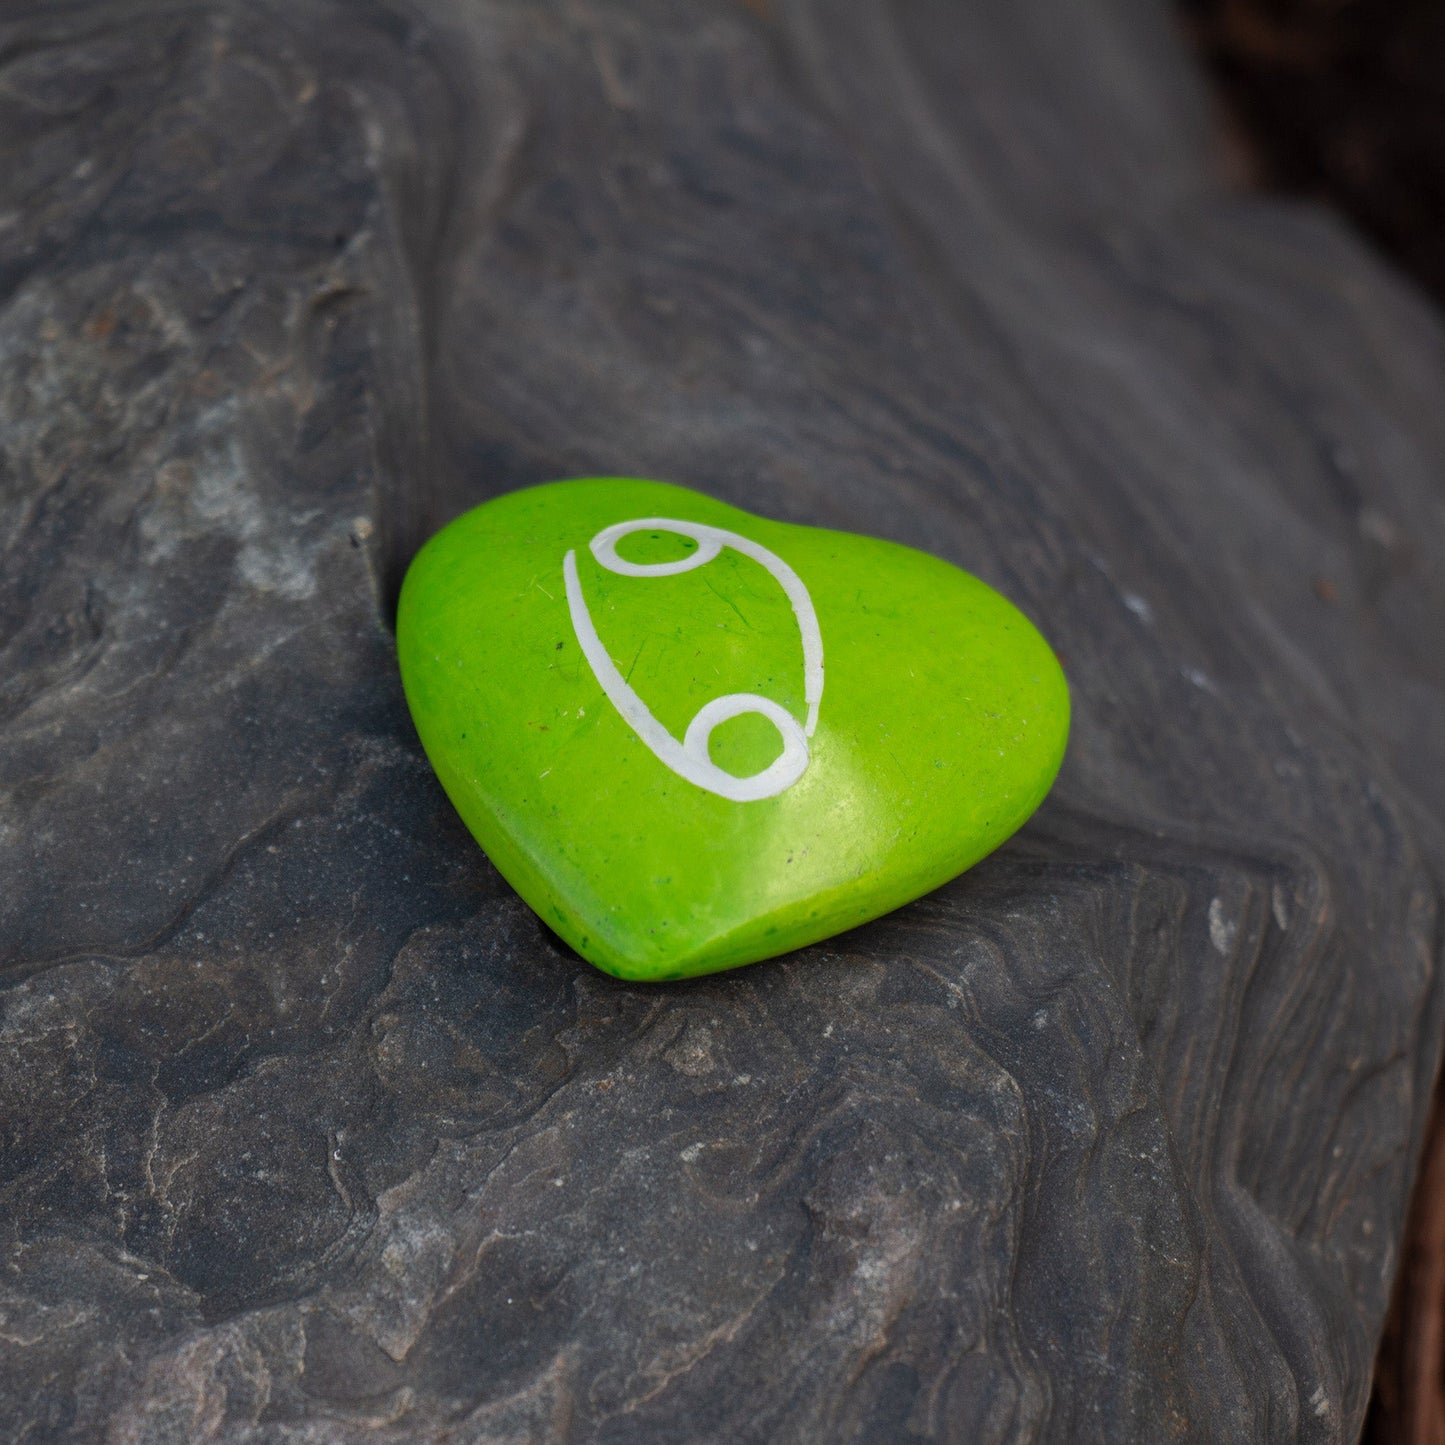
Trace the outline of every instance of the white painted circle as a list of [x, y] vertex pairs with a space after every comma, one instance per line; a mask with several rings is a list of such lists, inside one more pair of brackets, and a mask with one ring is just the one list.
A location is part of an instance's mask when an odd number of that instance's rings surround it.
[[[656, 577], [681, 574], [706, 564], [718, 556], [724, 540], [704, 524], [693, 525], [666, 519], [646, 519], [615, 524], [601, 531], [591, 541], [590, 548], [598, 563], [608, 570], [620, 575], [636, 577]], [[635, 563], [620, 557], [616, 550], [617, 543], [627, 537], [642, 531], [656, 531], [684, 537], [696, 543], [697, 551], [674, 561], [652, 563]]]
[[[781, 792], [799, 779], [809, 764], [809, 750], [803, 728], [793, 715], [771, 699], [752, 693], [734, 693], [710, 700], [697, 712], [687, 727], [681, 750], [691, 767], [693, 781], [735, 802], [756, 801]], [[783, 752], [762, 771], [746, 777], [738, 777], [718, 767], [710, 758], [709, 747], [712, 732], [725, 721], [751, 713], [766, 717], [776, 728], [783, 742]]]

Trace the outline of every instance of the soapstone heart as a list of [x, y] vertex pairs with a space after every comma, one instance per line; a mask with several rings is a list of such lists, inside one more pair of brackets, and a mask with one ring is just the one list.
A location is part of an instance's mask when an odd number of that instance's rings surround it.
[[1066, 682], [1051, 649], [1018, 609], [976, 578], [930, 555], [877, 539], [761, 519], [689, 489], [638, 479], [591, 479], [547, 484], [502, 496], [459, 517], [423, 546], [404, 579], [396, 632], [403, 685], [420, 738], [448, 796], [499, 870], [546, 923], [599, 969], [632, 980], [670, 980], [739, 966], [816, 941], [903, 905], [968, 868], [1018, 830], [1046, 795], [1062, 760], [1070, 717]]

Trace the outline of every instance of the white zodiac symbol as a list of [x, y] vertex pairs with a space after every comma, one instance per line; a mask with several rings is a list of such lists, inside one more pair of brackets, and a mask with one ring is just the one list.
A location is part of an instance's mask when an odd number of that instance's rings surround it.
[[[569, 612], [581, 648], [606, 696], [644, 744], [672, 771], [697, 786], [738, 803], [776, 796], [797, 781], [809, 765], [808, 739], [815, 731], [824, 678], [821, 633], [809, 592], [795, 572], [770, 550], [736, 533], [707, 525], [659, 517], [618, 523], [601, 530], [588, 545], [599, 565], [616, 574], [634, 577], [656, 577], [680, 574], [705, 565], [728, 546], [758, 562], [780, 583], [793, 608], [801, 639], [804, 667], [805, 726], [773, 700], [754, 693], [730, 693], [707, 702], [692, 719], [680, 744], [658, 721], [615, 666], [595, 628], [582, 593], [574, 549], [566, 553], [563, 566]], [[712, 731], [726, 720], [750, 713], [764, 716], [776, 727], [784, 745], [781, 755], [759, 773], [738, 778], [715, 765], [708, 752]], [[678, 560], [656, 563], [632, 563], [617, 555], [616, 543], [633, 533], [648, 530], [665, 531], [694, 541], [697, 550]]]

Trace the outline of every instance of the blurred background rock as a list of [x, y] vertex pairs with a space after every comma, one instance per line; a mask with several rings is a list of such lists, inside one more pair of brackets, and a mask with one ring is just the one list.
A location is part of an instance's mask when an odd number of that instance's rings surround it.
[[[1343, 213], [1402, 271], [1445, 304], [1445, 5], [1438, 0], [1182, 0], [1188, 28], [1218, 85], [1228, 160], [1241, 184], [1317, 200]], [[1395, 1300], [1384, 1338], [1364, 1439], [1367, 1445], [1439, 1445], [1445, 1436], [1445, 1115], [1438, 1096], [1424, 1165], [1416, 1188]]]

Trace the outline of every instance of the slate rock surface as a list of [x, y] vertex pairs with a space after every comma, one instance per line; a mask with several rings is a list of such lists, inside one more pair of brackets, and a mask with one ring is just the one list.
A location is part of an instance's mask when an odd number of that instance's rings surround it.
[[[1214, 178], [1207, 111], [1162, 4], [618, 0], [240, 3], [11, 4], [0, 17], [0, 963], [0, 1436], [21, 1441], [1349, 1441], [1360, 1422], [1442, 1030], [1445, 334], [1428, 310], [1323, 214], [1229, 196]], [[397, 683], [389, 621], [400, 572], [421, 535], [475, 501], [544, 478], [620, 472], [669, 478], [785, 520], [867, 531], [937, 551], [1014, 597], [1057, 646], [1074, 685], [1074, 737], [1056, 795], [1019, 838], [969, 875], [883, 921], [777, 962], [667, 990], [617, 984], [552, 939], [474, 848], [421, 757]]]

